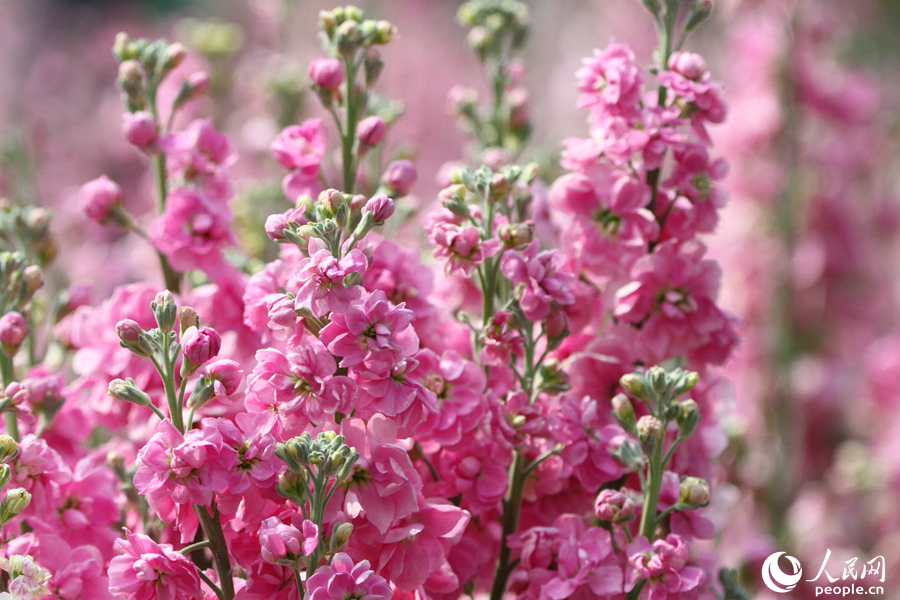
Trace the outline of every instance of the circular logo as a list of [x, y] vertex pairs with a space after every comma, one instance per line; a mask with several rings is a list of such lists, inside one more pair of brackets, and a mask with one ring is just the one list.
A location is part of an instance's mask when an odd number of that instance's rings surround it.
[[[802, 568], [799, 560], [782, 552], [776, 552], [769, 556], [764, 563], [762, 569], [762, 577], [765, 584], [770, 590], [779, 593], [785, 593], [793, 589], [801, 579], [802, 573]], [[787, 574], [782, 571], [777, 561], [783, 554], [790, 563], [794, 572], [791, 574]]]

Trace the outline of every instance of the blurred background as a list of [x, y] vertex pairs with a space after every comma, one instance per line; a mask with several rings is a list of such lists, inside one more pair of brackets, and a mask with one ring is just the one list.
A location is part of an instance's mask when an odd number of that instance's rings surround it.
[[[889, 0], [723, 0], [685, 48], [702, 54], [725, 85], [730, 118], [714, 130], [715, 154], [729, 160], [729, 203], [717, 234], [706, 241], [725, 272], [721, 305], [744, 319], [740, 352], [721, 371], [733, 383], [721, 408], [728, 430], [713, 512], [720, 531], [717, 543], [727, 563], [740, 565], [757, 598], [769, 597], [758, 576], [763, 559], [778, 550], [795, 556], [814, 573], [830, 549], [829, 574], [846, 578], [874, 557], [885, 557], [885, 590], [900, 590], [900, 223], [897, 180], [900, 2]], [[184, 73], [205, 69], [212, 77], [211, 93], [192, 108], [194, 115], [210, 115], [238, 148], [238, 195], [233, 204], [243, 244], [256, 259], [272, 258], [275, 251], [261, 228], [267, 214], [284, 210], [279, 170], [267, 148], [283, 126], [322, 114], [308, 88], [306, 65], [321, 53], [315, 35], [318, 11], [333, 4], [311, 0], [4, 0], [0, 5], [0, 194], [13, 203], [36, 203], [51, 210], [59, 253], [49, 280], [60, 289], [76, 283], [96, 303], [120, 283], [157, 278], [155, 258], [141, 239], [93, 223], [82, 214], [77, 195], [81, 184], [104, 173], [121, 183], [129, 211], [140, 216], [153, 207], [147, 161], [121, 137], [121, 105], [111, 47], [115, 33], [179, 40], [193, 50]], [[406, 210], [420, 213], [433, 203], [443, 164], [473, 158], [448, 109], [447, 94], [456, 83], [484, 91], [486, 83], [454, 17], [460, 2], [445, 0], [358, 1], [366, 13], [394, 22], [400, 37], [384, 49], [380, 91], [404, 113], [391, 127], [388, 155], [413, 158], [420, 173]], [[575, 108], [574, 73], [583, 58], [614, 40], [629, 44], [647, 66], [657, 37], [639, 0], [531, 0], [532, 30], [524, 55], [529, 112], [535, 131], [522, 159], [539, 161], [547, 183], [560, 172], [557, 162], [563, 137], [586, 135], [585, 113]]]

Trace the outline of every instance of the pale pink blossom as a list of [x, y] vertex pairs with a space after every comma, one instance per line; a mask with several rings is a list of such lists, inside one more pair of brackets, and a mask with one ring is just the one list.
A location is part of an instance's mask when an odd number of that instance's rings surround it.
[[613, 43], [605, 51], [595, 50], [592, 58], [584, 59], [584, 66], [577, 71], [578, 88], [582, 93], [578, 102], [578, 107], [591, 107], [596, 113], [630, 117], [638, 114], [638, 105], [643, 94], [643, 72], [634, 64], [635, 58], [631, 49], [623, 44]]

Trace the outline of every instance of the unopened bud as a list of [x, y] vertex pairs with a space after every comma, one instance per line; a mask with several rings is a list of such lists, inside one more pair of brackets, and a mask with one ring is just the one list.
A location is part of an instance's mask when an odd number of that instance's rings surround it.
[[4, 435], [0, 435], [0, 463], [4, 463], [8, 461], [17, 454], [18, 450], [16, 441], [11, 436], [3, 434]]
[[505, 224], [498, 229], [498, 236], [508, 248], [513, 248], [525, 245], [531, 242], [534, 238], [535, 225], [532, 220], [522, 223]]
[[179, 330], [180, 334], [184, 334], [187, 329], [191, 327], [199, 327], [199, 317], [195, 309], [189, 306], [182, 306], [179, 310]]
[[348, 58], [352, 55], [358, 44], [359, 40], [359, 28], [357, 22], [348, 20], [340, 24], [335, 30], [334, 37], [338, 53], [343, 58]]
[[646, 400], [646, 390], [643, 377], [637, 373], [630, 373], [620, 377], [620, 384], [625, 391], [634, 397], [640, 400]]
[[706, 20], [712, 12], [713, 4], [712, 0], [695, 0], [686, 19], [684, 27], [686, 32], [692, 31], [694, 29]]
[[417, 178], [417, 172], [413, 163], [407, 160], [398, 160], [390, 163], [386, 169], [382, 178], [384, 185], [397, 197], [406, 195], [409, 191], [410, 187], [414, 184]]
[[12, 472], [11, 468], [9, 464], [0, 464], [0, 489], [6, 486], [6, 484], [10, 481]]
[[377, 81], [383, 69], [384, 63], [381, 59], [378, 51], [373, 48], [368, 48], [364, 56], [363, 68], [365, 83], [367, 87], [371, 88]]
[[163, 54], [161, 64], [161, 69], [164, 74], [172, 70], [181, 64], [186, 57], [188, 52], [186, 47], [182, 44], [177, 42], [169, 45]]
[[678, 396], [694, 389], [699, 382], [699, 373], [690, 371], [692, 372], [684, 372], [677, 384], [674, 391], [674, 396]]
[[173, 295], [170, 291], [166, 290], [157, 294], [154, 301], [150, 304], [159, 328], [164, 334], [173, 331], [177, 318], [177, 307], [175, 303]]
[[373, 43], [380, 45], [386, 44], [392, 41], [396, 36], [397, 28], [387, 21], [381, 20], [376, 23], [376, 35]]
[[665, 433], [662, 422], [654, 416], [645, 415], [639, 419], [636, 426], [637, 434], [642, 449], [646, 455], [650, 455], [654, 450], [660, 446], [664, 438]]
[[306, 499], [308, 492], [304, 477], [298, 473], [289, 470], [279, 475], [278, 482], [276, 486], [276, 492], [280, 495], [292, 501], [299, 506], [303, 505]]
[[0, 524], [5, 525], [22, 512], [31, 503], [31, 494], [22, 488], [17, 488], [8, 491], [0, 505]]
[[349, 539], [353, 531], [353, 525], [350, 523], [340, 523], [334, 526], [329, 546], [330, 551], [334, 553], [338, 552], [346, 543]]
[[550, 313], [545, 322], [547, 343], [547, 349], [552, 350], [557, 349], [565, 338], [569, 335], [569, 320], [567, 314], [560, 310], [558, 310]]
[[150, 396], [138, 388], [132, 378], [128, 378], [125, 380], [119, 379], [115, 379], [109, 383], [108, 390], [108, 395], [116, 399], [141, 406], [148, 406], [151, 402]]
[[362, 120], [357, 127], [356, 133], [361, 145], [360, 151], [367, 147], [371, 147], [376, 145], [383, 141], [386, 135], [386, 125], [383, 119], [377, 116], [371, 116]]
[[661, 7], [660, 0], [641, 0], [644, 6], [651, 14], [656, 15], [661, 12]]
[[203, 374], [197, 381], [186, 403], [187, 407], [191, 409], [196, 409], [205, 405], [215, 397], [215, 393], [214, 380]]
[[680, 411], [676, 419], [679, 429], [679, 438], [683, 440], [689, 439], [702, 419], [697, 403], [692, 398], [679, 403]]
[[616, 394], [612, 399], [611, 403], [613, 410], [613, 415], [626, 431], [633, 434], [636, 432], [636, 423], [634, 409], [628, 397], [623, 394]]
[[136, 55], [132, 42], [129, 36], [126, 32], [119, 32], [115, 37], [114, 43], [112, 49], [113, 54], [117, 60], [120, 63], [126, 60], [134, 59]]
[[0, 317], [0, 346], [6, 356], [11, 358], [16, 355], [28, 332], [27, 323], [23, 315], [19, 312], [11, 311]]
[[692, 508], [696, 508], [708, 504], [710, 495], [709, 484], [703, 479], [695, 477], [686, 477], [681, 480], [679, 488], [679, 502]]
[[146, 337], [143, 330], [138, 323], [130, 319], [125, 319], [118, 322], [116, 326], [116, 331], [120, 341], [120, 345], [125, 348], [142, 357], [147, 357], [153, 355], [153, 350]]
[[648, 370], [646, 378], [655, 392], [660, 395], [664, 394], [668, 389], [668, 380], [666, 372], [664, 369], [658, 366], [653, 366]]

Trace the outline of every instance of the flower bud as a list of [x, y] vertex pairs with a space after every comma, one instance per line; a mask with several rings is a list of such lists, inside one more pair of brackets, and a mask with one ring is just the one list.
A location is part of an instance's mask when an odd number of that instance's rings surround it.
[[221, 346], [221, 338], [215, 330], [207, 327], [198, 328], [191, 325], [184, 333], [181, 340], [182, 344], [182, 353], [184, 358], [181, 369], [182, 376], [188, 376], [194, 373], [199, 367], [217, 356]]
[[610, 449], [610, 454], [627, 467], [630, 471], [635, 472], [642, 470], [645, 463], [645, 458], [637, 444], [630, 440], [625, 439], [616, 447]]
[[710, 496], [709, 484], [703, 479], [695, 477], [684, 477], [681, 481], [679, 488], [679, 503], [695, 508], [705, 505], [709, 502], [709, 494]]
[[174, 69], [181, 64], [186, 57], [188, 52], [187, 48], [181, 43], [176, 42], [169, 45], [162, 54], [161, 65], [161, 69], [163, 73], [167, 73]]
[[679, 403], [680, 411], [676, 419], [679, 429], [679, 438], [685, 440], [691, 437], [697, 426], [702, 419], [697, 403], [692, 398]]
[[645, 415], [638, 420], [636, 427], [638, 438], [641, 444], [642, 451], [649, 456], [656, 448], [660, 446], [664, 438], [665, 433], [662, 422], [654, 416]]
[[11, 468], [9, 464], [0, 464], [0, 490], [9, 482], [11, 478], [12, 472]]
[[132, 378], [127, 378], [127, 380], [115, 379], [109, 383], [108, 390], [108, 395], [116, 399], [141, 406], [147, 406], [151, 403], [151, 399], [148, 394], [139, 389]]
[[179, 310], [179, 331], [182, 335], [191, 327], [199, 327], [199, 317], [195, 309], [189, 306], [182, 306]]
[[153, 350], [146, 337], [143, 330], [138, 323], [130, 319], [125, 319], [118, 322], [116, 326], [116, 331], [119, 338], [121, 346], [128, 349], [137, 355], [143, 357], [147, 357], [153, 355]]
[[674, 392], [674, 396], [678, 396], [694, 389], [699, 382], [699, 374], [696, 372], [684, 372], [676, 385]]
[[304, 477], [298, 473], [289, 470], [279, 475], [278, 482], [276, 486], [276, 492], [280, 495], [290, 500], [299, 506], [304, 504], [308, 491]]
[[374, 146], [383, 141], [386, 135], [386, 126], [382, 118], [377, 116], [371, 116], [362, 120], [357, 127], [356, 132], [361, 144], [368, 147]]
[[375, 224], [380, 224], [387, 220], [394, 212], [394, 205], [393, 200], [383, 194], [379, 194], [369, 199], [363, 209], [364, 212], [372, 213], [372, 217]]
[[215, 396], [215, 390], [214, 383], [211, 379], [204, 375], [199, 378], [195, 384], [186, 404], [189, 409], [196, 409], [203, 406], [212, 400]]
[[685, 21], [684, 28], [686, 32], [692, 31], [709, 17], [712, 11], [713, 5], [712, 0], [695, 0]]
[[217, 396], [221, 402], [224, 394], [225, 399], [235, 394], [239, 387], [243, 377], [243, 370], [238, 362], [228, 359], [221, 359], [210, 363], [206, 367], [206, 373], [205, 377], [210, 381], [214, 382], [214, 387]]
[[80, 200], [82, 209], [89, 218], [100, 223], [104, 223], [109, 219], [111, 211], [117, 206], [121, 205], [123, 198], [123, 193], [119, 185], [104, 175], [84, 184], [80, 191]]
[[384, 63], [381, 59], [378, 51], [373, 48], [368, 48], [365, 53], [363, 63], [363, 68], [365, 85], [370, 88], [376, 83], [383, 69]]
[[637, 399], [642, 400], [646, 400], [646, 390], [643, 377], [637, 373], [630, 373], [620, 377], [620, 384], [625, 391]]
[[613, 410], [613, 415], [623, 428], [628, 432], [634, 434], [636, 433], [636, 423], [634, 409], [628, 397], [623, 394], [616, 394], [612, 399], [611, 403]]
[[8, 491], [0, 504], [0, 524], [5, 525], [27, 508], [31, 501], [31, 494], [22, 488], [16, 488]]
[[170, 291], [166, 290], [157, 294], [154, 301], [150, 304], [159, 328], [164, 334], [173, 331], [177, 316], [177, 307], [174, 301], [174, 297]]
[[4, 463], [9, 461], [17, 454], [18, 450], [16, 441], [9, 435], [4, 434], [0, 436], [0, 463]]
[[647, 372], [646, 378], [654, 392], [659, 395], [662, 395], [666, 393], [668, 389], [669, 383], [666, 371], [662, 368], [658, 366], [652, 366]]
[[139, 111], [132, 113], [123, 113], [123, 133], [127, 141], [136, 147], [143, 150], [148, 150], [155, 146], [158, 135], [158, 123], [151, 113], [147, 111]]
[[178, 94], [173, 104], [173, 110], [176, 110], [184, 104], [206, 92], [210, 84], [210, 78], [207, 72], [201, 71], [197, 71], [188, 76], [183, 82]]
[[408, 193], [410, 188], [415, 182], [417, 178], [417, 171], [413, 163], [407, 160], [397, 160], [390, 163], [387, 167], [382, 177], [383, 184], [397, 197], [403, 196]]
[[343, 22], [335, 29], [334, 38], [338, 54], [343, 58], [349, 58], [355, 50], [359, 42], [359, 27], [356, 21], [348, 20]]
[[329, 550], [333, 553], [339, 552], [349, 539], [353, 531], [353, 525], [350, 523], [338, 523], [333, 528], [329, 546]]
[[119, 63], [128, 60], [136, 58], [136, 53], [132, 42], [129, 36], [126, 32], [119, 32], [115, 37], [112, 52]]
[[5, 314], [0, 318], [0, 344], [5, 355], [11, 358], [16, 355], [27, 334], [27, 322], [21, 313], [13, 311]]
[[380, 45], [386, 44], [392, 41], [396, 36], [397, 28], [390, 23], [384, 20], [379, 20], [376, 25], [376, 35], [373, 43]]
[[309, 64], [308, 73], [312, 85], [328, 91], [333, 91], [339, 88], [344, 80], [344, 72], [341, 63], [338, 59], [330, 58], [316, 58]]
[[133, 59], [129, 59], [122, 62], [119, 67], [118, 76], [118, 84], [125, 93], [128, 103], [129, 108], [133, 110], [141, 110], [146, 104], [146, 96], [143, 87], [143, 73], [139, 62]]
[[550, 313], [545, 322], [547, 342], [547, 349], [552, 350], [557, 349], [565, 338], [569, 335], [569, 320], [567, 314], [560, 310], [558, 310]]
[[505, 224], [498, 229], [498, 236], [507, 248], [513, 248], [529, 244], [534, 238], [535, 225], [533, 221], [528, 221], [524, 223]]
[[25, 301], [30, 300], [33, 295], [41, 285], [43, 282], [43, 274], [41, 268], [35, 265], [29, 265], [22, 271], [22, 279], [25, 286]]
[[618, 490], [607, 489], [600, 492], [595, 501], [594, 507], [595, 513], [599, 520], [604, 522], [623, 523], [629, 520], [633, 517], [636, 506], [632, 499], [624, 493]]

